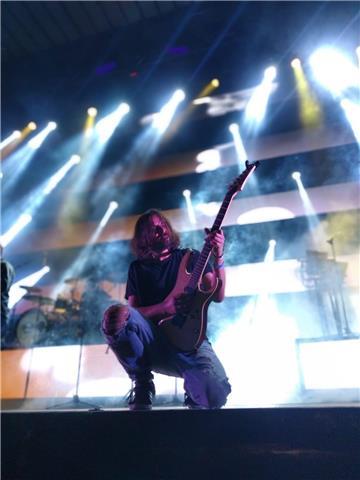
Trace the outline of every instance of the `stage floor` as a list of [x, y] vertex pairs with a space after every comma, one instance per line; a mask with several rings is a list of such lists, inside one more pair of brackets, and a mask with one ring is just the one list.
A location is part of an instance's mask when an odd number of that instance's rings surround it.
[[360, 480], [360, 407], [355, 405], [339, 406], [318, 406], [295, 406], [272, 408], [249, 408], [193, 411], [182, 408], [157, 407], [150, 412], [130, 412], [123, 408], [97, 411], [76, 410], [21, 411], [8, 411], [2, 413], [2, 478], [7, 480], [60, 478], [73, 479], [122, 479], [141, 480], [145, 479], [168, 480], [193, 478], [200, 479], [238, 479], [245, 480], [268, 479]]

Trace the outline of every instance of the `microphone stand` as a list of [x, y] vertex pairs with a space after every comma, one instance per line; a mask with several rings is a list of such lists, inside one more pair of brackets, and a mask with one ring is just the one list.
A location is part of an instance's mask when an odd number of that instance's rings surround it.
[[98, 405], [94, 404], [81, 400], [79, 396], [79, 391], [80, 375], [82, 355], [83, 346], [84, 328], [84, 320], [81, 320], [80, 333], [79, 351], [79, 355], [77, 373], [76, 385], [75, 389], [75, 393], [73, 396], [72, 400], [59, 404], [57, 404], [48, 408], [61, 408], [68, 407], [68, 408], [81, 406], [88, 407], [89, 411], [96, 412], [103, 411]]
[[[352, 333], [350, 329], [348, 321], [343, 293], [343, 287], [341, 281], [339, 281], [339, 273], [336, 267], [337, 262], [334, 241], [334, 236], [327, 241], [331, 248], [333, 258], [335, 271], [335, 286], [340, 298], [343, 319], [344, 321], [343, 331], [342, 333], [346, 335], [351, 335]], [[334, 297], [337, 307], [336, 293]], [[339, 309], [336, 310], [340, 313]], [[341, 321], [340, 319], [340, 323], [342, 323]]]

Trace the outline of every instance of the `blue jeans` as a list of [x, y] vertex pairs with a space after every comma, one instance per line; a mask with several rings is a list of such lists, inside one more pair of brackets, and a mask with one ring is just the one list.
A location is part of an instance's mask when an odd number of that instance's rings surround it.
[[108, 335], [103, 332], [107, 342], [121, 364], [132, 380], [144, 381], [153, 379], [152, 371], [163, 374], [183, 378], [185, 391], [195, 404], [203, 408], [219, 408], [224, 405], [231, 390], [224, 368], [217, 357], [209, 341], [206, 338], [197, 350], [189, 353], [179, 352], [168, 342], [162, 331], [145, 318], [134, 308], [128, 307], [130, 314], [125, 326], [112, 335]]

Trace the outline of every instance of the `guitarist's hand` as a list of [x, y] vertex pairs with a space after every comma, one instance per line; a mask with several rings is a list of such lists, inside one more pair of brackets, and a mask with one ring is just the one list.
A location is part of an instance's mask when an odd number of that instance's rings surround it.
[[170, 315], [180, 314], [184, 314], [188, 313], [191, 309], [191, 307], [193, 296], [187, 293], [183, 293], [175, 297], [171, 297], [166, 299], [163, 303], [164, 313]]
[[212, 232], [207, 228], [205, 228], [206, 237], [205, 240], [208, 244], [209, 243], [212, 248], [213, 253], [216, 257], [220, 257], [223, 255], [224, 249], [224, 245], [225, 239], [224, 234], [222, 230], [216, 230]]
[[176, 297], [175, 298], [175, 303], [176, 313], [181, 314], [186, 314], [190, 312], [192, 305], [193, 298], [194, 298], [192, 294], [184, 293]]

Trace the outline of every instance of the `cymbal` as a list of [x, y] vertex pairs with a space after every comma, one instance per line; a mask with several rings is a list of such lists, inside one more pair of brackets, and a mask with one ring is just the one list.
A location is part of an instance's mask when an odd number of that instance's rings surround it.
[[41, 292], [41, 288], [37, 287], [30, 286], [26, 286], [20, 285], [20, 288], [22, 288], [26, 290], [31, 293], [31, 292], [36, 293], [36, 292], [39, 293]]
[[40, 304], [45, 304], [50, 305], [54, 304], [54, 300], [52, 298], [34, 294], [27, 294], [22, 297], [23, 299], [39, 303]]

